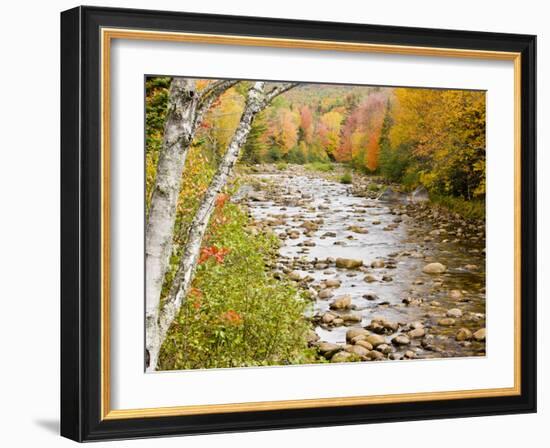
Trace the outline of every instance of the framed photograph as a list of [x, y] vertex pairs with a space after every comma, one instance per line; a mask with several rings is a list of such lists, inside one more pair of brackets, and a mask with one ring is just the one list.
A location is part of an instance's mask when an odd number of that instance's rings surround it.
[[536, 347], [535, 36], [89, 7], [79, 7], [61, 13], [61, 233], [62, 237], [61, 434], [80, 441], [536, 412]]

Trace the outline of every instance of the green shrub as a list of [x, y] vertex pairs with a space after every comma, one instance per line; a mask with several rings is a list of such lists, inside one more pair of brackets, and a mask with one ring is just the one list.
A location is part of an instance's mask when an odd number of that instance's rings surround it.
[[279, 147], [277, 146], [272, 146], [268, 149], [266, 157], [268, 162], [276, 162], [282, 159], [282, 153]]
[[286, 156], [286, 160], [290, 163], [295, 164], [304, 164], [306, 161], [306, 157], [304, 153], [301, 148], [297, 147], [293, 147], [295, 148], [290, 149]]
[[284, 171], [288, 166], [288, 163], [286, 162], [281, 161], [276, 164], [276, 168], [280, 171]]
[[311, 171], [326, 172], [330, 172], [334, 170], [334, 167], [332, 163], [328, 162], [324, 162], [316, 161], [318, 162], [314, 162], [306, 164], [305, 167], [306, 169]]
[[466, 219], [479, 220], [485, 220], [486, 212], [484, 200], [466, 200], [462, 198], [449, 196], [431, 194], [430, 197], [432, 203], [443, 207], [452, 212], [457, 213]]
[[310, 327], [304, 316], [308, 303], [292, 282], [275, 280], [267, 271], [266, 263], [275, 256], [279, 244], [275, 236], [261, 233], [254, 235], [247, 230], [247, 216], [237, 205], [228, 203], [224, 206], [222, 218], [213, 216], [209, 231], [202, 249], [207, 248], [220, 256], [218, 260], [213, 256], [203, 260], [198, 266], [192, 288], [162, 347], [160, 366], [162, 370], [295, 364], [315, 361], [312, 349], [306, 349], [305, 336]]
[[369, 183], [367, 186], [367, 190], [373, 192], [378, 192], [381, 188], [378, 184], [374, 183]]
[[380, 173], [389, 180], [396, 182], [400, 182], [405, 174], [407, 169], [411, 163], [411, 144], [403, 144], [395, 148], [387, 149], [380, 154]]
[[345, 184], [351, 184], [352, 182], [352, 176], [350, 172], [345, 172], [340, 178], [340, 183]]

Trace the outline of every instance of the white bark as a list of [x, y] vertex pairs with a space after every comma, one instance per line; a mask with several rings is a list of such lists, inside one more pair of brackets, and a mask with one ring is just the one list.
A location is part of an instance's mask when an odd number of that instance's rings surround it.
[[170, 293], [163, 306], [159, 316], [157, 346], [149, 348], [151, 360], [148, 370], [155, 370], [161, 345], [171, 324], [176, 316], [187, 294], [193, 278], [199, 256], [202, 240], [206, 231], [210, 217], [215, 206], [216, 198], [223, 188], [232, 172], [234, 166], [238, 159], [241, 149], [245, 142], [250, 131], [252, 122], [257, 113], [264, 109], [269, 103], [276, 96], [293, 87], [296, 84], [283, 84], [266, 93], [264, 82], [256, 82], [248, 92], [246, 104], [239, 124], [213, 179], [200, 204], [197, 212], [189, 228], [186, 244], [180, 262]]
[[146, 270], [146, 349], [149, 356], [146, 365], [156, 365], [159, 348], [162, 342], [158, 328], [159, 305], [164, 278], [169, 265], [169, 260], [172, 249], [173, 230], [175, 222], [177, 201], [181, 185], [181, 180], [187, 153], [192, 142], [196, 131], [212, 102], [238, 81], [218, 81], [211, 84], [200, 94], [195, 91], [195, 80], [177, 77], [172, 80], [169, 91], [169, 101], [164, 130], [163, 144], [160, 153], [146, 227], [145, 256]]

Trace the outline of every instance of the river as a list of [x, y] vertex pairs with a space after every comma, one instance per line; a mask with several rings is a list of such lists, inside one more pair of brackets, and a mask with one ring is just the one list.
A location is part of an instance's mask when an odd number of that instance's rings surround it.
[[[281, 243], [279, 258], [273, 269], [276, 276], [286, 275], [301, 284], [312, 296], [312, 306], [308, 314], [313, 323], [318, 345], [325, 342], [324, 347], [351, 347], [349, 328], [367, 329], [363, 334], [370, 343], [362, 344], [368, 350], [355, 349], [362, 359], [371, 359], [374, 347], [384, 355], [375, 353], [377, 359], [390, 359], [485, 356], [485, 246], [484, 227], [479, 223], [469, 223], [456, 216], [432, 208], [427, 205], [384, 201], [356, 195], [352, 186], [339, 183], [335, 174], [309, 172], [301, 167], [291, 166], [282, 172], [272, 168], [249, 176], [255, 189], [249, 192], [246, 202], [253, 219], [269, 228], [279, 236]], [[424, 273], [423, 269], [431, 263], [440, 263], [446, 267], [445, 272], [437, 274]], [[351, 269], [337, 266], [336, 259], [362, 261], [362, 266]], [[335, 301], [343, 298], [343, 307], [336, 310]], [[370, 179], [364, 175], [360, 180], [368, 185]], [[378, 335], [369, 340], [368, 334]]]

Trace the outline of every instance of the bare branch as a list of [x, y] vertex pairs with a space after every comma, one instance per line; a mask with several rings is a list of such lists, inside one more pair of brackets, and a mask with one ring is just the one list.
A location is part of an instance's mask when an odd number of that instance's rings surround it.
[[210, 101], [210, 105], [213, 100], [217, 98], [223, 93], [230, 88], [237, 84], [240, 80], [219, 80], [221, 81], [216, 81], [208, 85], [200, 94], [199, 107], [206, 107], [207, 109], [206, 103]]
[[265, 95], [265, 104], [266, 106], [276, 97], [295, 87], [299, 85], [299, 83], [284, 83], [280, 85], [275, 87], [269, 92]]

